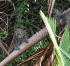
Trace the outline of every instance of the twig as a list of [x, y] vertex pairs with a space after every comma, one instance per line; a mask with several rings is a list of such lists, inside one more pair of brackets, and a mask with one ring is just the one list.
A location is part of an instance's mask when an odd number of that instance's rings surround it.
[[0, 12], [0, 14], [5, 14], [7, 17], [7, 24], [1, 17], [0, 19], [6, 23], [7, 29], [7, 33], [8, 31], [8, 15], [6, 13], [2, 12]]
[[2, 49], [6, 52], [7, 55], [9, 55], [9, 53], [5, 48], [1, 42], [0, 40], [0, 45]]

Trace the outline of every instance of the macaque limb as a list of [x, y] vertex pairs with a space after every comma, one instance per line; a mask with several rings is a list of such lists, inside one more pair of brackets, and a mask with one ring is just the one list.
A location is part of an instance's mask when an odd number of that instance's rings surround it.
[[62, 14], [63, 12], [64, 11], [60, 8], [58, 8], [54, 7], [53, 10], [53, 14], [55, 14], [55, 19], [59, 18]]
[[70, 14], [69, 14], [66, 12], [65, 14], [67, 26], [69, 30], [69, 35], [70, 33]]

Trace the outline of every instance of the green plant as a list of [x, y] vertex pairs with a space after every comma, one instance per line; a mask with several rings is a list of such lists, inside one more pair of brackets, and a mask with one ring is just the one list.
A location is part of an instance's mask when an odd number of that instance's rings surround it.
[[69, 66], [70, 64], [70, 60], [69, 62], [70, 58], [70, 33], [67, 27], [66, 26], [64, 34], [61, 40], [60, 47], [61, 53], [63, 57], [64, 66]]
[[42, 11], [40, 9], [40, 15], [44, 22], [48, 31], [50, 37], [52, 41], [54, 48], [55, 48], [56, 56], [60, 66], [64, 66], [64, 64], [62, 56], [57, 43], [55, 37], [55, 36], [52, 30], [53, 28], [51, 30], [51, 28], [48, 22], [50, 22], [54, 28], [55, 25], [55, 27], [54, 31], [55, 29], [54, 33], [56, 30], [55, 31], [56, 27], [56, 21], [54, 19], [51, 21], [50, 17], [48, 21], [47, 19]]
[[4, 41], [5, 39], [6, 38], [8, 34], [6, 30], [5, 32], [3, 29], [2, 30], [0, 26], [1, 34], [0, 32], [0, 36]]

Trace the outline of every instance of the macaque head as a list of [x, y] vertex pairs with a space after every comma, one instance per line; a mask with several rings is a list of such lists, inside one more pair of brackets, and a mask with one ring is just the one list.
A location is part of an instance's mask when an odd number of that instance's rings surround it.
[[26, 33], [26, 31], [20, 28], [19, 28], [15, 31], [15, 35], [17, 38], [21, 38], [25, 37]]

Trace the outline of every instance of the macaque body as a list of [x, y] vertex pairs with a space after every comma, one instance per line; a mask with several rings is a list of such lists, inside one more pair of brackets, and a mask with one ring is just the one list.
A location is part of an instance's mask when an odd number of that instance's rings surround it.
[[[14, 48], [14, 46], [16, 50], [19, 50], [18, 46], [22, 44], [20, 43], [26, 42], [27, 44], [28, 41], [26, 37], [26, 31], [20, 28], [18, 28], [15, 32], [11, 43], [10, 47], [8, 51], [11, 52], [12, 52], [12, 51]], [[20, 41], [21, 39], [22, 41], [23, 42]]]
[[[29, 43], [28, 42], [28, 41], [26, 37], [26, 31], [20, 28], [18, 28], [15, 32], [14, 37], [14, 41], [16, 45], [15, 48], [15, 50], [20, 50], [19, 47], [23, 42]], [[19, 55], [18, 62], [20, 62], [21, 57]], [[22, 42], [20, 42], [20, 39], [22, 39]]]
[[[18, 46], [22, 44], [24, 42], [28, 43], [28, 41], [26, 37], [26, 31], [20, 28], [18, 28], [15, 32], [14, 37], [13, 38], [16, 45], [15, 48], [15, 50], [19, 50]], [[22, 39], [22, 42], [20, 42], [20, 39]]]

